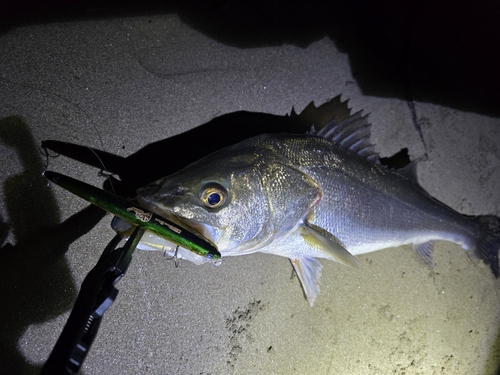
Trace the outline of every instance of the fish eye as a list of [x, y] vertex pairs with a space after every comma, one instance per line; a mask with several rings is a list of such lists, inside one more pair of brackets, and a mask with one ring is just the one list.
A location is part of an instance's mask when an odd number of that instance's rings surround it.
[[200, 197], [204, 205], [209, 208], [218, 208], [222, 206], [226, 202], [227, 198], [227, 192], [222, 186], [218, 185], [213, 185], [203, 188], [201, 192]]

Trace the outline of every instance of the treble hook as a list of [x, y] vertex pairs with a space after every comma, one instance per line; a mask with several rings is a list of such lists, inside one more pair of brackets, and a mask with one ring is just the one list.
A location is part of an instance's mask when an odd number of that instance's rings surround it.
[[[176, 268], [178, 268], [180, 263], [180, 258], [177, 257], [179, 249], [179, 247], [177, 244], [174, 254], [170, 257], [166, 259], [169, 260], [175, 259], [174, 262]], [[165, 249], [164, 256], [166, 257], [167, 252]]]

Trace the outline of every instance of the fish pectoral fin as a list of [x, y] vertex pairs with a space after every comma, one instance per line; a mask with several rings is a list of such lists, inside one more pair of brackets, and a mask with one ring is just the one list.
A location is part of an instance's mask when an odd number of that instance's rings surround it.
[[414, 251], [418, 254], [429, 267], [433, 267], [432, 255], [433, 245], [433, 241], [429, 241], [422, 243], [418, 244], [414, 244], [413, 247]]
[[302, 237], [303, 237], [307, 244], [323, 253], [327, 259], [333, 260], [343, 264], [355, 267], [360, 267], [361, 265], [360, 261], [347, 250], [345, 248], [331, 233], [315, 225], [305, 221], [300, 227]]
[[290, 259], [295, 271], [298, 276], [306, 298], [311, 306], [312, 307], [316, 298], [319, 294], [320, 290], [319, 284], [321, 276], [322, 266], [320, 262], [316, 258], [301, 257], [291, 258]]

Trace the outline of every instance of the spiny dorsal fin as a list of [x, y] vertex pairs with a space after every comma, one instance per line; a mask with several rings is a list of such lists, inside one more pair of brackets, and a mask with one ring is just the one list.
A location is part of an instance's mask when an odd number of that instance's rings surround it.
[[[373, 164], [381, 165], [378, 153], [375, 151], [375, 147], [370, 140], [370, 130], [371, 124], [367, 121], [368, 115], [362, 117], [362, 111], [359, 111], [338, 124], [334, 119], [317, 131], [314, 124], [307, 133], [309, 135], [326, 139], [337, 144], [343, 148], [356, 153]], [[388, 169], [392, 172], [400, 175], [407, 179], [417, 187], [427, 194], [424, 189], [421, 188], [417, 178], [417, 166], [420, 161], [426, 160], [427, 156], [425, 155], [409, 163], [406, 167], [398, 169]]]
[[375, 152], [374, 146], [370, 140], [370, 129], [371, 125], [367, 120], [367, 116], [362, 116], [362, 112], [359, 111], [340, 123], [338, 123], [333, 119], [320, 130], [316, 130], [313, 125], [308, 133], [309, 135], [326, 139], [337, 144], [343, 148], [354, 152], [375, 164], [379, 164], [378, 153]]

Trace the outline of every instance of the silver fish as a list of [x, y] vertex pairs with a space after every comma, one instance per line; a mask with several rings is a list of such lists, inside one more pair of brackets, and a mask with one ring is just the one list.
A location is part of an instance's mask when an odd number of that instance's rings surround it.
[[[458, 244], [471, 255], [482, 258], [491, 268], [495, 276], [499, 276], [498, 252], [500, 248], [500, 218], [493, 216], [470, 217], [461, 214], [432, 198], [416, 181], [416, 161], [399, 170], [391, 170], [382, 166], [370, 140], [370, 123], [358, 113], [338, 124], [333, 120], [318, 132], [313, 127], [307, 135], [277, 134], [261, 135], [220, 150], [190, 165], [184, 169], [138, 190], [138, 200], [143, 207], [165, 217], [175, 217], [215, 243], [223, 257], [261, 252], [289, 258], [301, 282], [305, 294], [312, 307], [320, 289], [321, 264], [316, 258], [324, 258], [353, 266], [360, 266], [356, 255], [412, 243], [415, 249], [430, 265], [433, 240], [444, 240]], [[204, 258], [194, 259], [194, 263], [204, 263]]]

